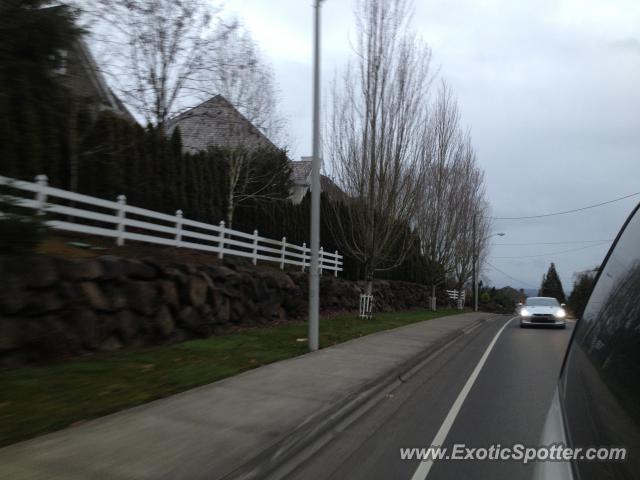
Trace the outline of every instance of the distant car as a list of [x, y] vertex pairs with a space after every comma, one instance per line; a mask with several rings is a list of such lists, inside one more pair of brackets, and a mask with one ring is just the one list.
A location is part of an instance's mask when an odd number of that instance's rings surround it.
[[560, 304], [557, 299], [550, 297], [528, 297], [524, 304], [519, 303], [519, 309], [518, 313], [520, 318], [520, 326], [524, 328], [528, 326], [551, 326], [561, 328], [565, 328], [565, 322], [566, 312], [564, 309], [564, 304]]
[[622, 228], [596, 276], [595, 283], [582, 316], [577, 321], [562, 367], [557, 385], [542, 433], [540, 445], [550, 445], [560, 443], [572, 448], [619, 447], [627, 450], [626, 458], [591, 460], [580, 458], [569, 461], [551, 461], [537, 462], [534, 471], [534, 480], [569, 480], [640, 479], [640, 301], [640, 204], [630, 216]]

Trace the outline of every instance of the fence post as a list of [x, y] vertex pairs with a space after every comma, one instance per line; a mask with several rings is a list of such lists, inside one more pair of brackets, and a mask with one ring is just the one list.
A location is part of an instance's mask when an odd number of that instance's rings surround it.
[[334, 257], [335, 262], [334, 267], [335, 265], [334, 276], [335, 277], [337, 278], [338, 272], [338, 250], [335, 250], [335, 259]]
[[283, 270], [284, 270], [285, 263], [286, 243], [286, 237], [282, 237], [282, 241], [281, 258], [280, 268]]
[[116, 198], [119, 205], [117, 212], [118, 223], [117, 224], [117, 229], [118, 235], [116, 239], [116, 246], [123, 246], [125, 241], [124, 236], [125, 228], [124, 221], [125, 217], [126, 195], [120, 195]]
[[175, 215], [176, 217], [176, 229], [175, 242], [175, 246], [179, 248], [181, 247], [182, 233], [182, 227], [183, 211], [179, 209], [180, 210], [177, 210]]
[[253, 233], [253, 246], [252, 255], [253, 255], [252, 259], [253, 265], [257, 265], [257, 255], [258, 235], [258, 231], [256, 228]]
[[219, 224], [221, 230], [219, 233], [219, 246], [220, 250], [218, 254], [218, 259], [223, 259], [224, 255], [224, 249], [225, 227], [225, 221], [220, 221]]
[[38, 204], [37, 213], [40, 215], [44, 214], [44, 209], [47, 199], [47, 195], [45, 190], [48, 185], [48, 179], [47, 175], [42, 174], [35, 177], [35, 181], [38, 185], [38, 190], [36, 193], [36, 201]]
[[324, 254], [323, 247], [320, 248], [319, 257], [319, 272], [321, 276], [323, 272], [324, 257]]
[[303, 242], [302, 249], [303, 247], [302, 254], [302, 266], [301, 271], [303, 272], [305, 271], [306, 261], [306, 242]]

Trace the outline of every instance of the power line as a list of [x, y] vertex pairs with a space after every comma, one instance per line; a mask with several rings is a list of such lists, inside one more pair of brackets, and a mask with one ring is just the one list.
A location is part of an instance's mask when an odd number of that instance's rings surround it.
[[510, 275], [499, 269], [487, 261], [485, 259], [485, 263], [490, 267], [496, 271], [517, 282], [529, 288], [537, 288], [528, 283], [518, 279]]
[[543, 242], [521, 243], [498, 243], [490, 244], [493, 246], [522, 246], [545, 245], [549, 245], [572, 244], [591, 243], [595, 243], [612, 242], [614, 239], [602, 239], [600, 240], [589, 240], [573, 241], [551, 242]]
[[531, 219], [547, 217], [568, 214], [586, 210], [598, 207], [620, 201], [640, 194], [640, 192], [636, 192], [628, 195], [611, 200], [600, 203], [579, 208], [571, 210], [544, 214], [536, 215], [513, 217], [490, 217], [491, 219], [498, 220], [512, 220]]
[[494, 259], [515, 259], [528, 258], [545, 257], [567, 253], [575, 252], [586, 249], [601, 246], [610, 243], [610, 241], [606, 241], [598, 244], [593, 245], [589, 245], [584, 247], [556, 252], [552, 252], [544, 254], [529, 255], [523, 256], [507, 256], [491, 257]]

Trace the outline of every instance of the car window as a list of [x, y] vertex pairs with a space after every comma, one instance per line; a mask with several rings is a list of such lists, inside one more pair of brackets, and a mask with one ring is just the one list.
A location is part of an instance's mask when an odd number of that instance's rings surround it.
[[552, 298], [529, 297], [526, 301], [526, 306], [547, 306], [551, 307], [560, 305], [556, 299]]
[[633, 478], [640, 470], [640, 242], [640, 212], [636, 209], [611, 251], [600, 272], [582, 318], [578, 320], [573, 340], [561, 374], [560, 393], [569, 442], [575, 446], [619, 446], [628, 448], [628, 462], [578, 462], [573, 466], [582, 480], [605, 478]]

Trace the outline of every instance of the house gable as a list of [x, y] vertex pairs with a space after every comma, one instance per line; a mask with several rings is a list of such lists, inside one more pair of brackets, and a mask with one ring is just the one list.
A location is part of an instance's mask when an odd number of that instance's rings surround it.
[[206, 150], [211, 147], [232, 148], [242, 147], [251, 150], [266, 148], [273, 149], [277, 148], [266, 136], [245, 117], [228, 101], [221, 95], [216, 95], [210, 99], [180, 114], [167, 122], [167, 132], [169, 136], [178, 126], [181, 134], [183, 150], [188, 153], [195, 153]]

